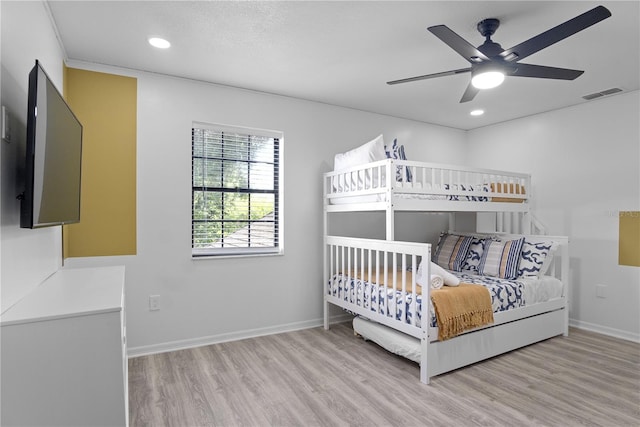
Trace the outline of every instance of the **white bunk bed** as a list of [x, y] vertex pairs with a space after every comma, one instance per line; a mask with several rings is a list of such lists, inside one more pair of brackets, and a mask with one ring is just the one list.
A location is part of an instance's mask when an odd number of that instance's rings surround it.
[[[386, 159], [327, 173], [323, 176], [324, 198], [324, 267], [323, 271], [324, 327], [328, 330], [330, 305], [334, 305], [369, 320], [359, 323], [364, 335], [390, 350], [419, 362], [421, 382], [428, 383], [431, 377], [555, 336], [568, 333], [568, 295], [569, 273], [568, 238], [563, 236], [530, 235], [531, 221], [529, 211], [530, 177], [526, 174], [402, 160]], [[394, 241], [395, 214], [401, 211], [446, 212], [506, 212], [519, 214], [523, 234], [494, 234], [484, 236], [479, 233], [471, 233], [477, 237], [516, 239], [525, 238], [529, 244], [553, 242], [555, 249], [546, 274], [541, 280], [556, 280], [560, 285], [559, 294], [548, 300], [494, 313], [494, 322], [446, 340], [438, 340], [438, 327], [432, 320], [432, 306], [429, 315], [420, 315], [422, 298], [431, 304], [432, 288], [428, 285], [420, 287], [413, 272], [424, 258], [422, 277], [431, 278], [432, 246], [427, 243]], [[328, 235], [328, 216], [334, 212], [358, 212], [383, 210], [386, 214], [386, 240], [379, 240]], [[413, 348], [398, 350], [404, 343]]]
[[396, 211], [463, 212], [486, 212], [515, 213], [523, 231], [528, 233], [531, 228], [531, 218], [529, 213], [530, 175], [503, 171], [403, 160], [385, 159], [324, 174], [323, 182], [324, 192], [324, 212], [386, 211], [386, 240], [394, 240], [393, 218]]

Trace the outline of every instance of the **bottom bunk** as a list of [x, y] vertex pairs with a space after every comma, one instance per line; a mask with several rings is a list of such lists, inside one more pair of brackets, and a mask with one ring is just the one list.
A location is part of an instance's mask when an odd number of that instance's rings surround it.
[[[568, 239], [563, 237], [510, 235], [470, 235], [456, 234], [456, 239], [473, 239], [474, 244], [483, 239], [492, 242], [483, 247], [511, 247], [512, 257], [517, 250], [518, 264], [523, 266], [516, 279], [481, 276], [477, 271], [448, 271], [431, 262], [431, 246], [427, 244], [327, 236], [325, 260], [325, 328], [329, 328], [328, 319], [329, 304], [334, 304], [356, 315], [353, 330], [390, 351], [420, 363], [420, 381], [428, 383], [430, 377], [555, 336], [568, 333]], [[470, 290], [476, 292], [469, 297], [487, 299], [480, 304], [473, 301], [462, 315], [443, 316], [443, 308], [452, 294], [453, 301], [462, 301]], [[456, 279], [463, 282], [461, 286], [441, 287], [442, 281], [434, 280], [441, 274], [450, 281]], [[434, 255], [435, 260], [442, 260], [444, 240], [442, 236]], [[429, 301], [429, 316], [422, 316], [422, 299]], [[477, 307], [491, 311], [491, 319], [477, 315]], [[475, 245], [470, 256], [477, 258], [479, 246]], [[520, 242], [514, 250], [513, 241]], [[459, 261], [465, 257], [458, 253]], [[490, 258], [496, 254], [484, 254]], [[455, 327], [451, 329], [451, 318]]]

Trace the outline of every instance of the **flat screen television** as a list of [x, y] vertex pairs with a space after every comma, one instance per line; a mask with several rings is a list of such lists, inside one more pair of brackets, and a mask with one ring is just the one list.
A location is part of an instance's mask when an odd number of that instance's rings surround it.
[[29, 74], [25, 173], [25, 189], [21, 197], [20, 228], [36, 228], [80, 222], [80, 200], [82, 145], [83, 127], [38, 61]]

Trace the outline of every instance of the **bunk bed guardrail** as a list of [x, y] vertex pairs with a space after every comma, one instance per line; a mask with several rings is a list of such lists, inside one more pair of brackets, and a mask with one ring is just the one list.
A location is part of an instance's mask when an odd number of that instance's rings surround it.
[[391, 194], [396, 193], [423, 195], [453, 199], [459, 197], [489, 198], [493, 201], [520, 203], [527, 202], [530, 194], [530, 175], [527, 174], [461, 166], [391, 159], [387, 159], [351, 167], [347, 169], [325, 173], [325, 196], [330, 202], [340, 198], [356, 196]]

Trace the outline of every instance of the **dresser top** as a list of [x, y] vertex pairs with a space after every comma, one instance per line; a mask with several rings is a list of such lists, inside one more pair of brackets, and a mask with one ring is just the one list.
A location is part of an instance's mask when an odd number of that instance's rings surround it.
[[120, 312], [123, 308], [123, 298], [125, 269], [123, 265], [112, 267], [84, 268], [62, 268], [49, 277], [39, 286], [3, 313], [0, 317], [0, 326], [4, 326], [63, 318], [111, 312]]

